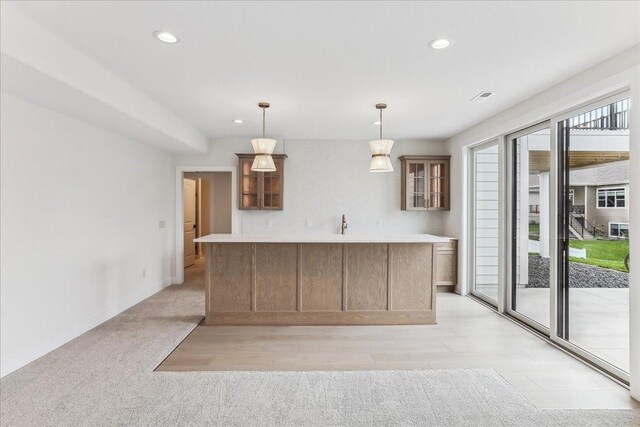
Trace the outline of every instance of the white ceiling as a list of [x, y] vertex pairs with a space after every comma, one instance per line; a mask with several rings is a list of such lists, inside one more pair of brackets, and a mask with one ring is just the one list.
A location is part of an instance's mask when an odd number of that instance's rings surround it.
[[[616, 54], [640, 42], [640, 2], [183, 2], [161, 1], [97, 2], [93, 1], [45, 2], [21, 1], [12, 5], [35, 21], [134, 86], [212, 138], [250, 138], [261, 133], [259, 101], [269, 101], [272, 105], [267, 114], [267, 134], [279, 138], [304, 139], [369, 139], [377, 136], [375, 102], [389, 103], [385, 116], [385, 136], [395, 139], [448, 137]], [[161, 44], [151, 36], [158, 29], [170, 30], [181, 39], [176, 45]], [[428, 41], [443, 36], [453, 40], [453, 46], [440, 52], [428, 48]], [[468, 101], [484, 89], [497, 94], [481, 104]], [[241, 126], [232, 122], [236, 117], [246, 121]]]

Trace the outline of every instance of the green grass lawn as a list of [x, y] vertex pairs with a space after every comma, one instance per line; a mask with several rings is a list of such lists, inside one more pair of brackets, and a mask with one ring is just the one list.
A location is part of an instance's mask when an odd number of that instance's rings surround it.
[[570, 239], [570, 247], [574, 248], [587, 250], [587, 258], [583, 259], [570, 257], [570, 261], [588, 264], [610, 269], [626, 272], [627, 271], [624, 264], [624, 259], [629, 252], [629, 244], [628, 240], [587, 240], [581, 241], [574, 239]]
[[531, 224], [530, 222], [529, 227], [529, 238], [532, 240], [539, 240], [539, 236], [540, 232], [539, 228], [540, 228], [539, 224]]

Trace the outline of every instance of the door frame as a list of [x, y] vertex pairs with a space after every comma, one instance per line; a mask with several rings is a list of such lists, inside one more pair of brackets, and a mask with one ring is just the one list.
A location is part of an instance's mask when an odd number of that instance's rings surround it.
[[233, 234], [241, 233], [240, 224], [240, 212], [237, 206], [237, 166], [177, 166], [175, 174], [175, 196], [174, 249], [174, 266], [175, 270], [172, 280], [172, 284], [180, 284], [184, 283], [184, 237], [183, 232], [184, 224], [184, 216], [183, 207], [184, 203], [183, 182], [184, 172], [224, 172], [231, 173], [231, 228]]
[[[514, 141], [518, 138], [549, 128], [550, 132], [550, 152], [552, 153], [555, 146], [555, 132], [551, 130], [552, 120], [543, 121], [520, 129], [505, 136], [507, 161], [506, 170], [505, 236], [507, 261], [505, 265], [506, 269], [505, 293], [505, 308], [504, 312], [549, 337], [553, 328], [553, 317], [550, 313], [550, 328], [524, 315], [513, 309], [514, 293], [515, 260], [517, 259], [513, 251], [517, 249], [514, 244], [514, 228], [518, 226], [514, 221], [517, 201], [514, 196], [516, 177], [515, 157], [516, 153]], [[550, 222], [549, 227], [550, 246], [555, 237], [553, 221], [553, 209], [549, 206]], [[554, 184], [554, 156], [550, 156], [550, 187]], [[553, 280], [550, 279], [550, 310], [553, 306], [555, 290]], [[554, 275], [553, 253], [550, 247], [550, 277]], [[554, 204], [554, 189], [550, 188], [550, 197], [549, 203]]]
[[[560, 184], [559, 174], [561, 171], [560, 158], [562, 154], [558, 134], [558, 125], [565, 120], [594, 109], [626, 98], [631, 98], [631, 92], [628, 88], [613, 92], [580, 105], [570, 110], [565, 111], [551, 118], [552, 133], [551, 146], [552, 153], [556, 153], [552, 158], [552, 169], [550, 187], [551, 198], [550, 213], [550, 229], [555, 235], [550, 243], [551, 269], [550, 273], [552, 301], [551, 332], [550, 337], [551, 341], [601, 369], [619, 381], [626, 384], [630, 384], [630, 373], [626, 372], [560, 336], [561, 331], [560, 316], [566, 316], [565, 309], [568, 304], [563, 295], [565, 283], [560, 280], [559, 274], [562, 270], [559, 264], [559, 258], [562, 250], [559, 240], [561, 232], [559, 219], [561, 204], [559, 188]], [[629, 356], [631, 360], [633, 353], [630, 339]], [[630, 336], [633, 332], [633, 325], [629, 324], [629, 330]]]
[[[633, 375], [623, 371], [558, 336], [558, 274], [557, 261], [559, 249], [557, 236], [558, 232], [558, 168], [558, 122], [590, 110], [611, 99], [640, 96], [640, 91], [632, 89], [627, 81], [629, 76], [624, 75], [625, 82], [604, 88], [595, 93], [583, 94], [569, 102], [560, 99], [550, 107], [549, 111], [515, 124], [509, 122], [492, 137], [480, 139], [463, 147], [463, 172], [468, 175], [462, 180], [466, 184], [464, 202], [466, 210], [462, 233], [462, 237], [467, 242], [465, 251], [460, 252], [467, 259], [461, 259], [461, 269], [467, 269], [461, 276], [465, 282], [462, 289], [472, 295], [473, 253], [471, 249], [474, 229], [471, 212], [473, 158], [472, 149], [497, 138], [499, 142], [500, 152], [500, 195], [501, 201], [500, 242], [507, 243], [500, 246], [500, 261], [499, 298], [497, 312], [510, 318], [535, 333], [541, 332], [520, 316], [508, 313], [506, 309], [509, 303], [507, 299], [511, 268], [509, 258], [511, 252], [507, 246], [511, 244], [509, 222], [510, 216], [507, 210], [509, 206], [504, 197], [511, 193], [507, 178], [511, 161], [508, 136], [546, 121], [550, 124], [551, 149], [550, 194], [550, 220], [549, 229], [552, 234], [550, 238], [550, 325], [549, 332], [541, 334], [553, 345], [590, 366], [601, 371], [621, 384], [628, 386]], [[633, 334], [637, 332], [632, 312], [630, 314], [630, 346], [631, 370], [634, 370], [634, 357], [637, 359], [639, 345]], [[633, 156], [636, 130], [640, 117], [640, 113], [631, 116], [630, 126], [631, 150]], [[630, 304], [634, 303], [634, 289], [630, 286]]]

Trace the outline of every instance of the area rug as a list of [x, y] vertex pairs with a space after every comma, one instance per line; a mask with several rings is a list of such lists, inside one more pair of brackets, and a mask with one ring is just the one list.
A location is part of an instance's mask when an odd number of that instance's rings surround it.
[[640, 425], [640, 410], [538, 410], [492, 369], [399, 371], [305, 372], [153, 372], [155, 368], [202, 319], [202, 288], [173, 285], [25, 367], [0, 380], [0, 425], [7, 426], [197, 426], [205, 425], [228, 426], [418, 426], [636, 426]]

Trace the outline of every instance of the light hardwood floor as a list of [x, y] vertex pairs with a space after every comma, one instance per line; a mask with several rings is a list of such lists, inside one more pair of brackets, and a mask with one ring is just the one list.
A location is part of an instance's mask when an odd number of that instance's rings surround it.
[[493, 368], [535, 405], [542, 408], [640, 408], [640, 404], [629, 397], [628, 390], [517, 325], [468, 297], [463, 297], [450, 293], [437, 293], [438, 325], [396, 326], [298, 326], [294, 327], [198, 326], [156, 370], [167, 371], [272, 370], [344, 370]]

